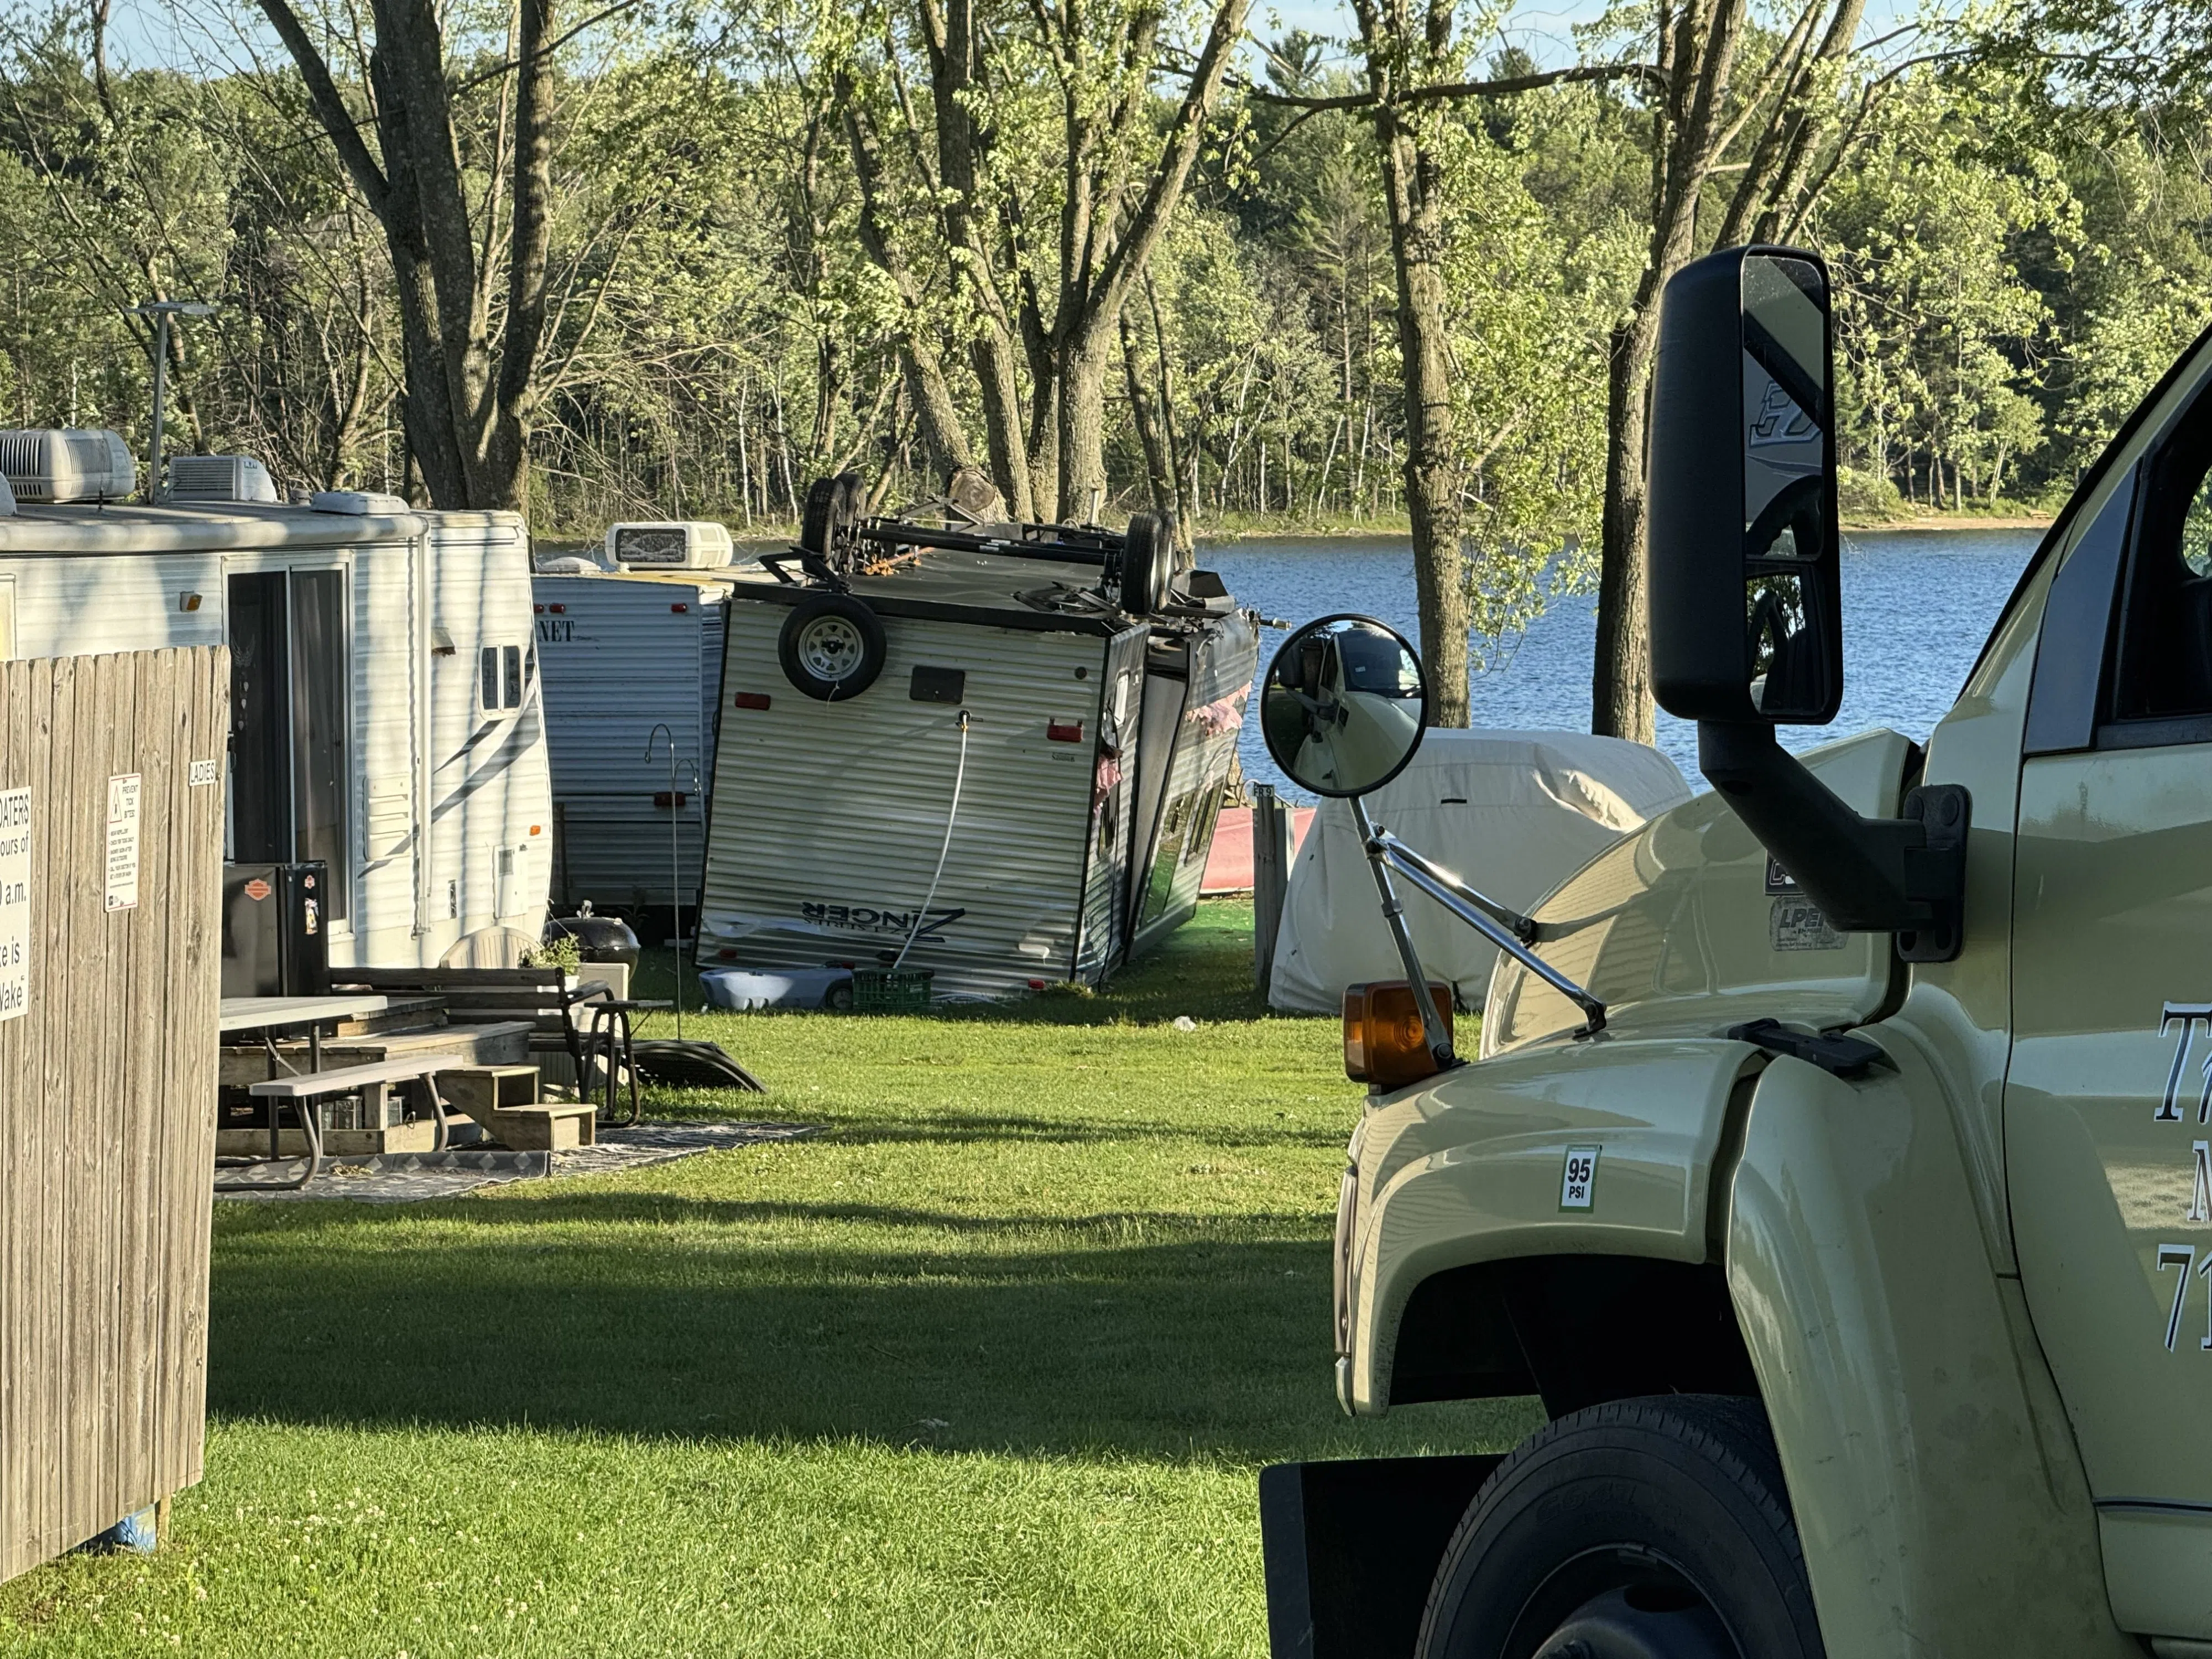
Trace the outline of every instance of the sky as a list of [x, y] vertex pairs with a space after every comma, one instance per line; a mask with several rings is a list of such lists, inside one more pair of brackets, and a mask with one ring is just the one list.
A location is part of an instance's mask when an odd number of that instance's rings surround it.
[[[1576, 26], [1596, 21], [1607, 9], [1607, 0], [1531, 0], [1510, 13], [1498, 44], [1520, 45], [1545, 69], [1563, 67], [1577, 61], [1572, 32]], [[1345, 0], [1251, 0], [1250, 27], [1255, 34], [1271, 39], [1294, 28], [1342, 39], [1354, 31], [1349, 6]], [[1923, 9], [1920, 0], [1868, 0], [1861, 39], [1876, 38], [1899, 28]]]
[[[1542, 68], [1563, 67], [1577, 60], [1571, 31], [1577, 25], [1595, 21], [1606, 10], [1607, 0], [1529, 0], [1510, 10], [1496, 45], [1516, 44], [1530, 52]], [[174, 61], [173, 0], [121, 0], [112, 9], [118, 55], [141, 64]], [[1255, 35], [1271, 40], [1293, 28], [1342, 39], [1355, 30], [1347, 0], [1252, 0], [1249, 26]], [[1863, 40], [1887, 34], [1923, 9], [1921, 0], [1868, 0]], [[187, 15], [201, 21], [202, 33], [217, 40], [228, 33], [227, 56], [237, 53], [237, 36], [216, 21], [241, 9], [187, 9]]]

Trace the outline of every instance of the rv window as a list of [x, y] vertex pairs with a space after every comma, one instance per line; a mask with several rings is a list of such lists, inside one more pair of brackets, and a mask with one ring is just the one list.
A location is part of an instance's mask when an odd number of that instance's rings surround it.
[[501, 709], [498, 647], [486, 647], [480, 651], [481, 700], [483, 711], [487, 714], [496, 714]]
[[509, 709], [520, 708], [523, 700], [522, 650], [520, 647], [512, 645], [502, 647], [504, 667], [504, 707]]

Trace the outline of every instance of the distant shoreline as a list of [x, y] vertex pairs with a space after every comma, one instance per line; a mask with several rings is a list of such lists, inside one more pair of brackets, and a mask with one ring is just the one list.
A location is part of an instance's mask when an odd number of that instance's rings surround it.
[[1981, 530], [2046, 530], [2054, 520], [2051, 517], [2020, 516], [1933, 515], [1887, 520], [1844, 523], [1841, 527], [1844, 532], [1872, 533], [1915, 531], [1943, 532]]

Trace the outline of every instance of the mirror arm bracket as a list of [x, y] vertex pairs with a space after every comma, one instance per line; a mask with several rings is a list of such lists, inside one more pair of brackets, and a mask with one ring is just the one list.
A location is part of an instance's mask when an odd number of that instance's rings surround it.
[[1356, 795], [1347, 799], [1368, 856], [1386, 922], [1406, 972], [1417, 1011], [1421, 1020], [1424, 1041], [1440, 1071], [1461, 1065], [1431, 991], [1429, 981], [1410, 935], [1402, 905], [1391, 882], [1382, 836], [1367, 813], [1364, 800]]
[[1700, 771], [1832, 926], [1839, 931], [1894, 933], [1899, 957], [1914, 963], [1954, 960], [1962, 945], [1966, 842], [1971, 823], [1971, 796], [1961, 785], [1923, 784], [1906, 792], [1902, 817], [1869, 819], [1858, 814], [1782, 747], [1766, 723], [1704, 720], [1698, 726]]
[[1376, 837], [1395, 864], [1409, 872], [1416, 870], [1449, 890], [1462, 901], [1480, 909], [1512, 933], [1522, 945], [1534, 945], [1540, 935], [1536, 921], [1473, 889], [1455, 873], [1434, 863], [1384, 829], [1377, 829]]
[[1573, 1034], [1578, 1037], [1594, 1036], [1606, 1030], [1607, 1005], [1533, 953], [1522, 928], [1534, 932], [1536, 925], [1529, 919], [1482, 896], [1371, 823], [1362, 802], [1355, 799], [1352, 804], [1400, 951], [1417, 987], [1417, 1005], [1426, 1011], [1425, 981], [1388, 874], [1394, 868], [1413, 885], [1573, 1003], [1584, 1014], [1585, 1024]]

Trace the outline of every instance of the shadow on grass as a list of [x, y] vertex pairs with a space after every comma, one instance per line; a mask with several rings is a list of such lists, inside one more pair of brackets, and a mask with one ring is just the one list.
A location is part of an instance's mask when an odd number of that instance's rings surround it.
[[[1492, 1443], [1525, 1427], [1525, 1404], [1491, 1402], [1397, 1413], [1385, 1425], [1349, 1425], [1332, 1401], [1328, 1244], [1279, 1236], [1311, 1218], [1104, 1216], [1068, 1220], [979, 1219], [867, 1205], [716, 1204], [639, 1194], [599, 1194], [587, 1200], [426, 1206], [416, 1227], [334, 1205], [221, 1227], [212, 1297], [209, 1402], [214, 1414], [335, 1425], [525, 1425], [650, 1437], [869, 1440], [936, 1449], [1083, 1456], [1273, 1458], [1370, 1453], [1420, 1443]], [[881, 1237], [898, 1226], [944, 1230], [942, 1249]]]

